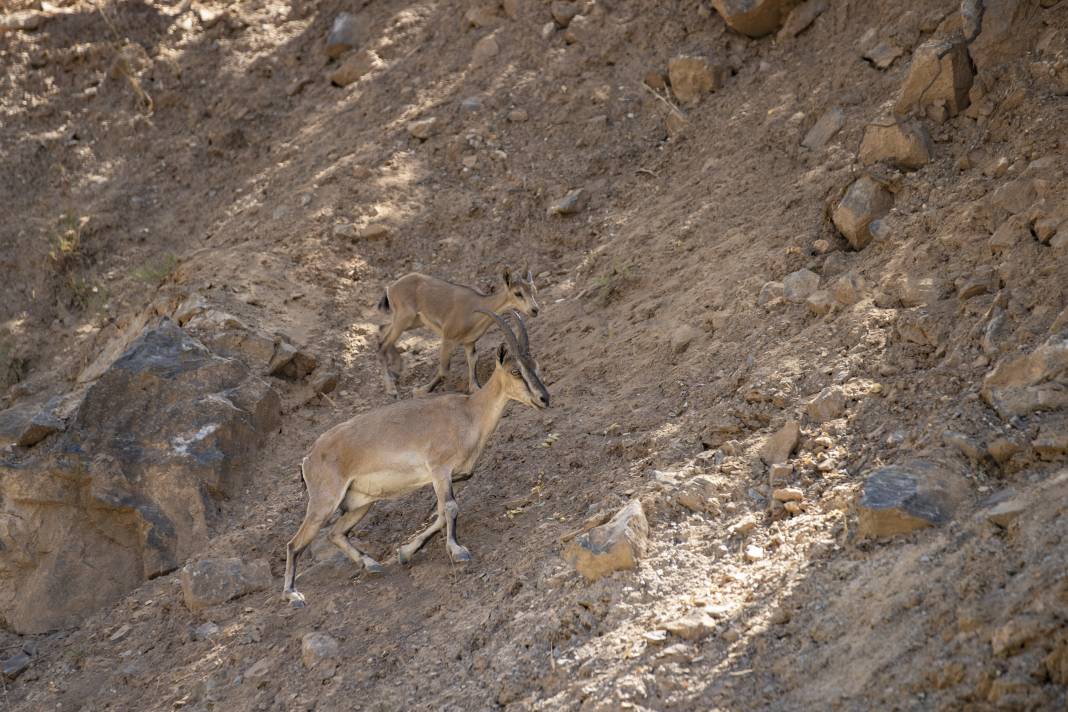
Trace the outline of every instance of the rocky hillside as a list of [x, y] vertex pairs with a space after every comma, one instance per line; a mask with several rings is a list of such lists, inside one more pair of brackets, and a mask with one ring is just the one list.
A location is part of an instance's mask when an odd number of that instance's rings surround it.
[[[908, 1], [790, 0], [368, 1], [11, 0], [0, 11], [0, 169], [0, 261], [0, 640], [5, 709], [674, 709], [1062, 709], [1068, 702], [1068, 85], [1068, 4], [1062, 0]], [[297, 582], [309, 603], [298, 610], [280, 600], [285, 545], [305, 514], [298, 464], [320, 432], [389, 401], [375, 352], [383, 286], [413, 269], [493, 290], [504, 270], [533, 270], [544, 310], [528, 324], [554, 408], [510, 407], [472, 478], [459, 486], [460, 536], [475, 560], [454, 566], [438, 538], [402, 567], [394, 550], [432, 514], [430, 491], [376, 505], [357, 532], [387, 572], [367, 575], [319, 536]], [[405, 334], [402, 398], [437, 368], [437, 342], [427, 331]], [[444, 388], [461, 390], [467, 373], [457, 362]], [[488, 376], [494, 338], [483, 339], [480, 371]]]

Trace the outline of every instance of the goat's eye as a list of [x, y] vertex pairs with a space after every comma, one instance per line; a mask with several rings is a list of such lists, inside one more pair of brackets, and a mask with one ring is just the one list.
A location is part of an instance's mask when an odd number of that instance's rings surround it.
[[522, 297], [522, 296], [521, 292], [515, 291], [514, 294], [517, 297]]
[[519, 377], [521, 374], [519, 369], [512, 369], [511, 371], [511, 375], [517, 377]]

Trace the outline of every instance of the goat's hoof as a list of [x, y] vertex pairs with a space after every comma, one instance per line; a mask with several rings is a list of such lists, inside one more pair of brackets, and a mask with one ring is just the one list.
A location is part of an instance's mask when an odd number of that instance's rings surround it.
[[471, 561], [472, 557], [469, 551], [464, 546], [458, 546], [457, 548], [449, 551], [451, 559], [455, 563], [465, 563]]
[[302, 608], [306, 605], [304, 595], [294, 590], [292, 591], [285, 591], [283, 594], [283, 599], [289, 601], [293, 608]]
[[385, 573], [386, 569], [382, 564], [376, 561], [373, 560], [365, 562], [365, 568], [368, 573], [373, 574], [380, 574]]
[[405, 553], [403, 549], [398, 549], [397, 555], [398, 563], [402, 565], [408, 565], [411, 561], [411, 555]]

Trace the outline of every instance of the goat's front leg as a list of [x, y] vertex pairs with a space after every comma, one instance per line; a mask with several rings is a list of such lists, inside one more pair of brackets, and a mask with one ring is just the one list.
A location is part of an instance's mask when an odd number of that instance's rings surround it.
[[442, 383], [447, 375], [451, 361], [452, 354], [456, 345], [455, 341], [443, 340], [441, 346], [441, 350], [439, 356], [439, 367], [436, 375], [430, 382], [423, 386], [414, 389], [415, 395], [426, 395], [433, 391], [436, 387]]
[[470, 343], [465, 343], [464, 346], [468, 369], [468, 393], [473, 393], [480, 388], [480, 384], [478, 383], [476, 371], [477, 359], [476, 345], [474, 341]]
[[453, 562], [465, 562], [471, 560], [471, 553], [456, 541], [456, 523], [458, 512], [458, 506], [453, 494], [451, 474], [451, 468], [445, 467], [437, 467], [432, 472], [433, 485], [437, 499], [437, 511], [439, 519], [444, 519], [446, 534], [446, 548]]

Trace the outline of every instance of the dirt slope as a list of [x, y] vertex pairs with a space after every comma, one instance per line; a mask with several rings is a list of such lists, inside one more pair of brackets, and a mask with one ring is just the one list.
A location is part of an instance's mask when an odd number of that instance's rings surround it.
[[[926, 122], [934, 159], [915, 173], [860, 165], [856, 155], [865, 127], [898, 95], [914, 45], [953, 26], [956, 3], [834, 2], [796, 39], [735, 35], [705, 2], [593, 2], [575, 31], [544, 34], [548, 2], [505, 3], [486, 27], [472, 26], [465, 2], [248, 2], [59, 4], [37, 31], [0, 34], [0, 57], [11, 69], [0, 81], [4, 280], [0, 324], [8, 404], [68, 390], [75, 375], [144, 307], [194, 293], [264, 329], [283, 331], [340, 369], [340, 388], [328, 398], [310, 397], [306, 387], [275, 382], [286, 404], [282, 430], [262, 453], [256, 487], [228, 503], [227, 522], [203, 556], [268, 557], [280, 584], [284, 546], [304, 515], [296, 465], [317, 434], [354, 413], [388, 402], [373, 351], [381, 317], [373, 309], [387, 281], [414, 269], [489, 288], [505, 266], [532, 268], [547, 304], [530, 337], [555, 402], [546, 413], [511, 406], [473, 478], [459, 490], [461, 540], [476, 558], [454, 567], [436, 539], [411, 564], [372, 578], [329, 552], [299, 580], [310, 606], [289, 609], [272, 589], [193, 615], [183, 606], [176, 573], [153, 580], [75, 629], [38, 637], [35, 664], [5, 689], [5, 706], [13, 709], [812, 709], [1062, 708], [1065, 704], [1068, 602], [1064, 454], [1039, 455], [1031, 444], [1047, 429], [1063, 433], [1063, 413], [1003, 419], [979, 397], [990, 368], [1061, 333], [1068, 321], [1068, 251], [1030, 238], [997, 254], [988, 243], [1007, 215], [992, 195], [1014, 180], [1032, 180], [1036, 199], [1064, 197], [1066, 100], [1058, 79], [1068, 47], [1068, 5], [1048, 2], [991, 3], [989, 28], [1012, 28], [975, 46], [987, 113]], [[870, 469], [919, 455], [939, 462], [968, 484], [949, 525], [886, 541], [859, 540], [854, 495]], [[638, 496], [648, 508], [652, 547], [637, 569], [587, 584], [560, 559], [561, 537]], [[886, 236], [855, 252], [830, 224], [827, 207], [863, 171], [875, 172], [895, 194]], [[712, 56], [730, 70], [723, 88], [680, 110], [686, 124], [668, 134], [671, 94], [651, 91], [641, 80], [687, 52]], [[792, 484], [802, 489], [808, 510], [794, 518], [771, 512], [759, 445], [787, 419], [799, 417], [803, 431]], [[822, 289], [847, 273], [859, 278], [860, 299], [817, 317], [805, 303], [757, 302], [763, 286], [804, 267], [818, 273]], [[375, 68], [349, 87], [332, 86], [322, 43], [338, 11], [354, 12]], [[375, 506], [359, 534], [383, 560], [430, 514], [430, 493]], [[434, 339], [414, 331], [405, 337], [408, 388], [429, 378], [437, 358]], [[336, 636], [342, 648], [336, 668], [305, 670], [300, 636], [313, 630]], [[716, 619], [705, 636], [659, 643], [647, 634], [696, 609]], [[714, 485], [715, 513], [694, 513], [679, 503], [680, 483], [704, 473]], [[845, 123], [823, 151], [800, 147], [804, 134], [831, 105], [841, 107]], [[821, 424], [808, 417], [805, 403], [834, 383], [849, 395], [843, 412]], [[860, 58], [868, 29], [907, 51], [884, 72]], [[988, 497], [1012, 488], [1023, 513], [1007, 530], [987, 521]], [[1015, 442], [1017, 455], [968, 457], [945, 430], [976, 443]], [[547, 216], [549, 204], [581, 186], [590, 202], [575, 216]], [[987, 268], [997, 273], [996, 286], [968, 300], [957, 293]], [[408, 123], [432, 116], [439, 125], [425, 142], [410, 135]], [[474, 45], [492, 33], [499, 52], [473, 67]], [[382, 239], [349, 238], [370, 225], [388, 228]], [[208, 620], [221, 629], [207, 638], [194, 630]], [[765, 557], [747, 561], [746, 546], [760, 545]], [[747, 535], [736, 527], [749, 515], [758, 523]], [[5, 649], [28, 642], [3, 633]], [[464, 383], [457, 364], [446, 388]]]

